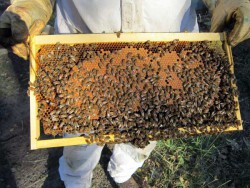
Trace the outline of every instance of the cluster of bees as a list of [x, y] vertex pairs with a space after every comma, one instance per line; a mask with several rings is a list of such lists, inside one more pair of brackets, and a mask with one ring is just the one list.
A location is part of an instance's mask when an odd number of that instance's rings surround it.
[[[104, 43], [68, 45], [64, 44], [48, 45], [42, 46], [37, 58], [38, 69], [36, 73], [36, 81], [29, 86], [34, 92], [38, 105], [38, 113], [46, 134], [55, 135], [65, 133], [80, 133], [87, 138], [88, 143], [96, 142], [100, 144], [111, 142], [109, 135], [115, 135], [113, 143], [130, 142], [139, 147], [144, 147], [152, 140], [158, 140], [173, 137], [185, 137], [194, 134], [198, 131], [205, 133], [215, 133], [222, 132], [230, 126], [236, 126], [240, 124], [236, 116], [237, 104], [234, 99], [237, 93], [234, 76], [230, 70], [230, 66], [225, 55], [210, 47], [211, 43], [206, 41], [200, 42], [182, 42], [175, 40], [171, 42], [153, 42], [147, 41], [143, 43]], [[179, 131], [182, 127], [187, 131]]]

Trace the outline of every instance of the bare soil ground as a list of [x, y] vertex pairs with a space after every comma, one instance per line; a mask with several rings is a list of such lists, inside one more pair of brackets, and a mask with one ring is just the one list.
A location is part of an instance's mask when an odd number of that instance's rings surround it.
[[[64, 187], [60, 179], [58, 172], [58, 162], [59, 158], [62, 154], [62, 148], [47, 149], [43, 149], [32, 151], [30, 150], [29, 129], [29, 99], [26, 93], [28, 85], [29, 74], [28, 66], [28, 62], [21, 59], [12, 53], [3, 48], [0, 48], [0, 188], [29, 188], [27, 187], [57, 188]], [[250, 120], [249, 112], [250, 106], [249, 98], [250, 84], [249, 80], [250, 66], [249, 58], [250, 60], [250, 45], [249, 41], [240, 45], [234, 49], [234, 55], [237, 62], [235, 66], [240, 90], [243, 94], [241, 96], [241, 108], [243, 120], [249, 124]], [[93, 183], [93, 187], [98, 188], [105, 188], [116, 187], [116, 186], [106, 171], [111, 152], [109, 148], [105, 146], [100, 162], [94, 171]], [[0, 14], [8, 6], [9, 2], [4, 0], [0, 0]], [[246, 61], [246, 57], [248, 62], [241, 65], [242, 61]], [[244, 74], [247, 70], [249, 74]]]

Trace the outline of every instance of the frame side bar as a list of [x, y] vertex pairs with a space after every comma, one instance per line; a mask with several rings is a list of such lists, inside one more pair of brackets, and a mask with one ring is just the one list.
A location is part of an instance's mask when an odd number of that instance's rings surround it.
[[[40, 122], [38, 118], [37, 119], [38, 111], [38, 107], [34, 93], [34, 91], [30, 90], [30, 133], [31, 149], [37, 149], [37, 141], [40, 136]], [[36, 45], [34, 37], [32, 41], [31, 39], [30, 48], [30, 64], [29, 68], [30, 72], [30, 82], [33, 84], [36, 78], [36, 75], [35, 70], [36, 72], [37, 66], [35, 61], [36, 49]]]
[[[225, 31], [223, 34], [225, 39], [224, 43], [224, 47], [226, 51], [230, 65], [230, 69], [233, 74], [234, 74], [234, 64], [232, 52], [231, 46], [229, 45], [227, 39], [227, 35]], [[236, 112], [236, 116], [239, 121], [240, 121], [240, 125], [237, 130], [243, 130], [242, 120], [240, 111], [239, 104], [238, 96], [234, 96], [234, 100], [237, 104], [238, 108]], [[237, 87], [235, 83], [231, 83], [233, 87]]]

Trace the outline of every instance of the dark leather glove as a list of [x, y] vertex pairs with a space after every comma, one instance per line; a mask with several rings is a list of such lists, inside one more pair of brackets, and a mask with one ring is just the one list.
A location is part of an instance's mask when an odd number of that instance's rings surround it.
[[[27, 42], [29, 37], [35, 35], [40, 34], [43, 29], [51, 16], [53, 7], [54, 1], [46, 0], [14, 0], [11, 5], [7, 8], [0, 18], [0, 30], [3, 30], [0, 33], [0, 43], [5, 46], [12, 46], [13, 52], [27, 60], [28, 52], [27, 46], [23, 43]], [[9, 31], [11, 33], [5, 33]]]
[[233, 21], [235, 21], [233, 28], [229, 33], [229, 37], [228, 40], [230, 44], [230, 45], [235, 46], [239, 43], [245, 40], [250, 38], [250, 0], [204, 0], [204, 2], [208, 7], [212, 13], [211, 30], [211, 32], [222, 32], [226, 26], [232, 22]]

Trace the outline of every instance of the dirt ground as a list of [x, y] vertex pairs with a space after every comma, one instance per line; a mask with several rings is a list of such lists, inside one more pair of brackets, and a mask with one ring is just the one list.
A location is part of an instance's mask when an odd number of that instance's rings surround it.
[[[28, 85], [28, 81], [29, 77], [28, 62], [21, 59], [12, 53], [3, 48], [0, 48], [0, 188], [29, 188], [27, 187], [57, 188], [64, 187], [59, 177], [58, 170], [58, 161], [62, 153], [62, 148], [47, 149], [43, 149], [32, 151], [30, 150], [29, 129], [29, 99], [26, 93]], [[250, 122], [250, 118], [249, 114], [250, 110], [249, 92], [250, 90], [249, 75], [245, 74], [242, 77], [242, 72], [247, 71], [250, 73], [250, 61], [249, 63], [250, 42], [247, 41], [234, 49], [234, 55], [236, 63], [235, 66], [239, 89], [241, 92], [240, 100], [242, 115], [242, 117], [246, 124]], [[105, 147], [99, 163], [94, 171], [93, 184], [94, 188], [116, 187], [112, 179], [107, 172], [107, 165], [112, 151], [107, 147]], [[0, 14], [8, 5], [8, 1], [0, 0]], [[248, 63], [243, 65], [242, 67], [241, 62], [246, 60], [247, 57]]]

